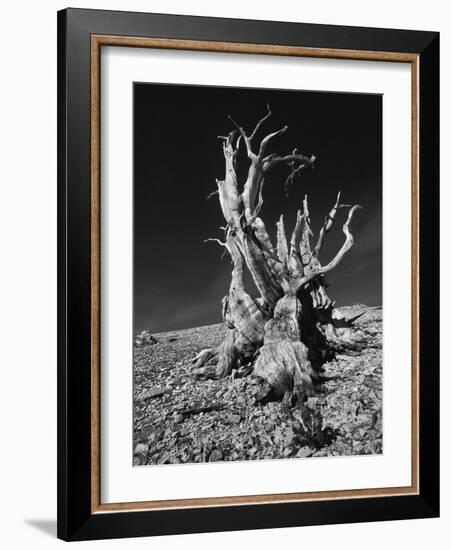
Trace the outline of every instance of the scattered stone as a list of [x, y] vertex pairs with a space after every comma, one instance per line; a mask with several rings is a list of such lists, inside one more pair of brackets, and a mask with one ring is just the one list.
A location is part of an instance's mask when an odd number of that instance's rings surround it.
[[[135, 466], [147, 464], [207, 462], [288, 458], [306, 458], [312, 456], [347, 456], [359, 454], [374, 454], [383, 452], [382, 425], [382, 311], [371, 309], [371, 313], [356, 320], [366, 341], [359, 349], [340, 349], [335, 359], [326, 363], [313, 397], [304, 402], [303, 406], [285, 407], [261, 390], [261, 381], [242, 367], [231, 377], [220, 380], [194, 380], [191, 359], [207, 347], [213, 349], [223, 340], [226, 329], [223, 324], [139, 337], [134, 352], [134, 379], [135, 395], [134, 420], [134, 462]], [[344, 308], [346, 317], [354, 316], [366, 308]], [[252, 398], [258, 395], [262, 400], [255, 404]], [[140, 448], [144, 454], [135, 454]]]
[[294, 431], [292, 427], [289, 427], [286, 431], [284, 441], [284, 446], [286, 447], [290, 446], [293, 442], [295, 435]]
[[223, 454], [221, 450], [219, 449], [213, 449], [209, 457], [209, 462], [216, 462], [222, 460], [223, 456]]
[[134, 454], [137, 455], [145, 455], [148, 453], [149, 449], [148, 445], [146, 444], [141, 443], [137, 444], [134, 450]]
[[305, 446], [298, 449], [298, 451], [296, 453], [296, 457], [301, 458], [306, 458], [311, 456], [313, 452], [309, 447]]
[[152, 445], [157, 442], [160, 438], [162, 434], [161, 435], [161, 430], [155, 430], [151, 432], [150, 432], [148, 436], [148, 444], [151, 445]]
[[319, 398], [319, 397], [309, 397], [306, 402], [306, 405], [310, 408], [316, 408], [314, 407], [318, 404]]
[[136, 336], [135, 341], [135, 347], [140, 347], [146, 345], [153, 345], [158, 343], [158, 340], [151, 334], [146, 330], [144, 330]]
[[328, 455], [329, 454], [325, 451], [323, 450], [319, 450], [314, 453], [315, 458], [316, 457], [324, 457]]
[[139, 399], [142, 400], [146, 400], [161, 396], [166, 393], [167, 390], [164, 388], [156, 388], [152, 389], [145, 390], [139, 395]]

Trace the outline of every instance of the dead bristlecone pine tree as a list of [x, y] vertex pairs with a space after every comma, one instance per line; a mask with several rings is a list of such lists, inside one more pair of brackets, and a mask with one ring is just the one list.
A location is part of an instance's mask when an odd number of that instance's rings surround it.
[[[222, 302], [223, 320], [228, 329], [225, 339], [217, 349], [204, 349], [193, 359], [195, 374], [199, 379], [216, 379], [227, 376], [233, 369], [248, 365], [260, 383], [257, 401], [282, 399], [292, 405], [303, 401], [312, 394], [314, 381], [318, 378], [323, 363], [333, 357], [334, 350], [344, 342], [352, 341], [351, 321], [346, 321], [334, 308], [334, 302], [327, 296], [324, 275], [337, 266], [353, 245], [354, 240], [350, 230], [350, 223], [358, 206], [345, 205], [340, 202], [340, 192], [325, 220], [314, 244], [306, 195], [297, 214], [295, 226], [289, 239], [285, 231], [283, 214], [277, 224], [276, 241], [274, 245], [259, 214], [263, 204], [263, 184], [268, 172], [277, 165], [287, 165], [286, 189], [303, 169], [313, 166], [316, 157], [303, 155], [295, 149], [290, 153], [282, 156], [268, 152], [268, 147], [273, 140], [287, 131], [287, 126], [268, 134], [257, 143], [256, 135], [271, 114], [269, 107], [267, 112], [250, 134], [230, 119], [235, 127], [227, 136], [221, 136], [225, 165], [224, 180], [217, 180], [217, 193], [225, 221], [224, 240], [209, 238], [226, 248], [233, 265], [229, 290]], [[332, 260], [324, 266], [321, 262], [320, 255], [324, 241], [334, 222], [337, 212], [341, 208], [347, 209], [347, 218], [343, 226], [344, 242]], [[239, 182], [237, 176], [237, 165], [240, 146], [246, 150], [248, 170], [245, 181]], [[249, 270], [260, 296], [254, 300], [246, 290], [244, 284], [244, 271]]]

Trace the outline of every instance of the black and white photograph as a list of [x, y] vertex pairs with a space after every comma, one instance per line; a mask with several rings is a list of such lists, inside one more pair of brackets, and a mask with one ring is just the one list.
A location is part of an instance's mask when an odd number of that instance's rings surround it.
[[450, 460], [451, 456], [449, 337], [451, 330], [451, 246], [451, 158], [450, 151], [451, 37], [447, 4], [439, 1], [402, 3], [380, 0], [375, 10], [358, 0], [312, 2], [256, 2], [76, 0], [69, 5], [59, 0], [42, 3], [27, 0], [3, 5], [2, 122], [2, 328], [2, 546], [7, 549], [59, 550], [63, 542], [83, 542], [83, 550], [98, 550], [100, 544], [127, 550], [203, 550], [258, 549], [359, 550], [447, 548], [451, 522]]
[[382, 384], [382, 95], [134, 83], [134, 466], [144, 465], [345, 456], [383, 453]]

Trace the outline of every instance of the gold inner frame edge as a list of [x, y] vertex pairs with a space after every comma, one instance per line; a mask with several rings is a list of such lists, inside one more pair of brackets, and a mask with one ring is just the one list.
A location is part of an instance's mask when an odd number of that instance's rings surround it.
[[[329, 500], [414, 495], [419, 494], [419, 253], [419, 55], [410, 53], [352, 50], [259, 44], [102, 35], [91, 35], [91, 92], [90, 96], [91, 144], [91, 165], [90, 170], [91, 182], [91, 513], [100, 513], [201, 507], [262, 504], [290, 502], [306, 502], [316, 500]], [[412, 418], [411, 426], [412, 432], [412, 477], [410, 486], [309, 492], [179, 499], [133, 502], [101, 503], [100, 472], [100, 189], [101, 185], [100, 164], [100, 88], [101, 76], [100, 55], [102, 46], [128, 47], [269, 55], [411, 63], [411, 111], [412, 215], [412, 263], [411, 267], [412, 285], [412, 386], [411, 390]]]

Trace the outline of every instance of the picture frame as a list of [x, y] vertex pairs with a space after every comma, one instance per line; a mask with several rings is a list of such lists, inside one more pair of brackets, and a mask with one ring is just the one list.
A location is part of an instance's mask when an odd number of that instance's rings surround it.
[[[430, 32], [367, 28], [78, 9], [58, 11], [58, 537], [64, 540], [80, 540], [281, 527], [435, 517], [439, 516], [439, 269], [439, 33]], [[154, 501], [108, 503], [101, 503], [100, 414], [100, 284], [101, 162], [100, 106], [101, 51], [103, 47], [161, 49], [165, 50], [320, 59], [404, 63], [411, 67], [411, 225], [412, 353], [411, 486], [284, 493]]]

